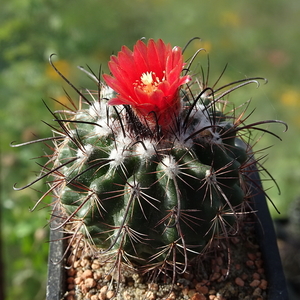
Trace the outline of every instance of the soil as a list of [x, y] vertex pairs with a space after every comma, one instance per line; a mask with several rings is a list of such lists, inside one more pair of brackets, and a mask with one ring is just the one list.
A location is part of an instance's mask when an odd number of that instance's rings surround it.
[[198, 270], [188, 269], [186, 273], [178, 276], [173, 284], [171, 278], [163, 277], [154, 282], [148, 280], [144, 277], [128, 269], [124, 268], [119, 285], [117, 285], [117, 280], [109, 271], [111, 267], [108, 262], [104, 263], [100, 258], [90, 256], [80, 257], [80, 251], [71, 248], [68, 262], [71, 267], [66, 269], [67, 275], [67, 290], [63, 298], [65, 300], [105, 300], [109, 299], [126, 300], [171, 300], [175, 299], [180, 300], [238, 300], [242, 299], [249, 300], [258, 300], [267, 299], [268, 284], [265, 273], [263, 259], [256, 239], [254, 225], [254, 215], [246, 221], [239, 235], [231, 238], [226, 242], [226, 246], [205, 259]]

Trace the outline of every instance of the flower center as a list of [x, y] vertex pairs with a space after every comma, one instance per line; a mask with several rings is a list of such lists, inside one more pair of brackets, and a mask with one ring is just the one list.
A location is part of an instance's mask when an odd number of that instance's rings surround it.
[[158, 84], [161, 82], [159, 78], [159, 77], [156, 76], [155, 72], [154, 72], [150, 71], [152, 72], [147, 72], [142, 74], [140, 78], [140, 81], [137, 81], [134, 85], [139, 88], [143, 90], [145, 93], [150, 94], [154, 92], [157, 88]]

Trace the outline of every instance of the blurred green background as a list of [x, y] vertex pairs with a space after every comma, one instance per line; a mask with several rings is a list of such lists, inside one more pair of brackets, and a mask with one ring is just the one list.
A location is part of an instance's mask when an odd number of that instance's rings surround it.
[[[274, 145], [264, 153], [270, 155], [264, 165], [275, 178], [281, 189], [281, 196], [272, 182], [265, 182], [269, 195], [282, 214], [277, 214], [271, 205], [273, 218], [285, 218], [288, 214], [288, 206], [300, 193], [299, 181], [300, 175], [299, 161], [300, 151], [299, 126], [300, 89], [299, 84], [300, 65], [299, 61], [300, 19], [300, 0], [251, 1], [149, 0], [87, 0], [83, 1], [59, 0], [2, 0], [0, 14], [0, 57], [1, 181], [1, 212], [2, 254], [5, 265], [5, 281], [6, 299], [38, 300], [45, 299], [47, 265], [48, 237], [49, 197], [33, 212], [29, 211], [46, 187], [40, 182], [32, 188], [16, 192], [12, 188], [15, 183], [20, 187], [35, 179], [38, 174], [39, 167], [36, 163], [43, 163], [43, 158], [31, 159], [45, 154], [48, 148], [41, 143], [15, 149], [10, 147], [10, 142], [21, 143], [51, 135], [50, 128], [41, 121], [52, 123], [52, 117], [43, 104], [42, 99], [53, 109], [59, 108], [50, 97], [65, 102], [63, 86], [77, 99], [75, 95], [48, 65], [49, 54], [56, 53], [54, 60], [58, 68], [78, 87], [95, 87], [89, 78], [77, 69], [78, 65], [89, 65], [96, 73], [101, 65], [105, 72], [110, 54], [117, 52], [124, 44], [131, 48], [140, 37], [159, 39], [183, 47], [191, 38], [198, 36], [201, 40], [191, 44], [186, 53], [186, 59], [200, 47], [206, 48], [210, 58], [210, 83], [214, 84], [227, 62], [227, 70], [221, 81], [223, 83], [247, 77], [262, 76], [270, 80], [267, 85], [262, 84], [257, 90], [255, 85], [240, 90], [230, 96], [230, 100], [238, 104], [252, 98], [249, 112], [256, 108], [251, 120], [280, 119], [289, 124], [289, 132], [283, 133], [283, 126], [273, 125], [267, 128], [282, 137], [283, 143], [271, 136], [265, 135], [256, 149]], [[207, 55], [201, 54], [197, 62], [207, 68]]]

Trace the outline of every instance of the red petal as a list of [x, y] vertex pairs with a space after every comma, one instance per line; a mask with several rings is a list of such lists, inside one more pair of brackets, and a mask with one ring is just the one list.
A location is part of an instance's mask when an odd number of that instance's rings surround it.
[[111, 56], [110, 57], [110, 62], [114, 62], [118, 64], [118, 60], [117, 56], [113, 55]]
[[165, 70], [166, 58], [168, 54], [171, 50], [171, 45], [169, 44], [166, 45], [160, 38], [157, 43], [157, 51], [159, 55], [159, 58], [160, 62]]
[[161, 54], [157, 48], [157, 44], [151, 39], [148, 43], [148, 51], [147, 55], [149, 68], [152, 72], [154, 72], [157, 77], [161, 79], [163, 78], [164, 74], [163, 75], [164, 67], [164, 63], [161, 62], [161, 56], [164, 56], [162, 52]]
[[151, 94], [149, 98], [150, 103], [152, 103], [152, 105], [156, 106], [158, 110], [160, 110], [164, 108], [167, 104], [166, 102], [165, 104], [165, 95], [162, 91], [158, 89]]
[[171, 84], [169, 90], [169, 94], [173, 94], [174, 93], [184, 84], [188, 83], [191, 79], [191, 77], [189, 76], [185, 76], [176, 81], [172, 83]]
[[164, 95], [169, 95], [170, 91], [170, 82], [166, 81], [164, 81], [160, 83], [159, 84], [157, 87], [157, 90], [161, 90], [162, 91]]
[[133, 105], [135, 104], [132, 100], [123, 98], [123, 97], [118, 96], [115, 98], [110, 99], [107, 103], [109, 105]]
[[123, 105], [124, 103], [125, 102], [121, 100], [123, 99], [121, 99], [117, 97], [115, 98], [110, 99], [107, 103], [109, 105]]
[[128, 95], [132, 94], [132, 92], [126, 85], [122, 84], [115, 78], [109, 75], [105, 74], [103, 74], [103, 78], [109, 87], [110, 87], [117, 93], [123, 95]]
[[118, 53], [122, 52], [128, 56], [128, 57], [133, 56], [133, 52], [126, 46], [122, 46], [121, 51]]
[[150, 99], [149, 101], [149, 95], [139, 88], [134, 88], [134, 92], [135, 92], [134, 98], [139, 105], [142, 104], [148, 103], [149, 105], [150, 101], [149, 103]]
[[117, 92], [115, 89], [118, 88], [119, 85], [117, 80], [113, 77], [107, 74], [103, 74], [102, 76], [107, 85]]
[[180, 86], [189, 82], [193, 79], [192, 78], [190, 75], [184, 75], [186, 76], [181, 77], [179, 81], [179, 86]]
[[169, 78], [169, 74], [174, 70], [173, 72], [174, 76], [179, 76], [180, 72], [181, 73], [183, 66], [183, 61], [181, 51], [182, 50], [178, 47], [177, 47], [173, 49], [172, 54], [167, 57], [166, 64], [166, 73], [168, 77], [166, 78], [169, 80], [174, 81], [174, 78]]
[[130, 80], [132, 76], [129, 75], [127, 71], [120, 67], [121, 66], [114, 63], [115, 62], [110, 62], [109, 65], [109, 67], [113, 76], [119, 81], [119, 85], [123, 86], [123, 88], [126, 88], [127, 92], [130, 93], [133, 91], [133, 84], [136, 80], [137, 79], [131, 80]]
[[130, 80], [131, 82], [135, 82], [139, 77], [136, 72], [135, 62], [134, 60], [131, 52], [129, 53], [123, 52], [119, 52], [118, 56], [119, 64], [118, 64], [120, 68], [126, 72], [127, 76], [127, 81]]
[[136, 66], [136, 71], [140, 76], [144, 73], [149, 71], [149, 68], [147, 58], [147, 47], [140, 39], [134, 47], [133, 55]]
[[180, 75], [182, 68], [177, 68], [177, 67], [173, 69], [168, 73], [167, 72], [167, 76], [166, 80], [172, 84], [173, 84], [173, 83], [178, 81], [180, 77]]

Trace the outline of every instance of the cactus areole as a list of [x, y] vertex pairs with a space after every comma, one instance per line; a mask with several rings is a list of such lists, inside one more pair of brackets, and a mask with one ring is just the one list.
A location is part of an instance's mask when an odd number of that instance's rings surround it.
[[[88, 253], [104, 257], [113, 262], [117, 269], [124, 264], [144, 274], [155, 270], [171, 276], [184, 272], [189, 266], [199, 263], [205, 254], [214, 252], [221, 244], [226, 245], [227, 241], [238, 232], [240, 221], [251, 209], [252, 187], [258, 185], [251, 178], [251, 169], [255, 163], [263, 170], [259, 162], [254, 160], [253, 153], [249, 144], [251, 131], [272, 133], [259, 126], [267, 123], [280, 122], [269, 120], [246, 125], [246, 108], [230, 109], [226, 96], [235, 90], [250, 83], [257, 83], [264, 78], [247, 78], [217, 88], [208, 86], [207, 80], [191, 73], [192, 60], [185, 65], [181, 48], [150, 39], [147, 44], [139, 40], [132, 51], [124, 46], [116, 56], [112, 56], [109, 65], [111, 75], [103, 74], [103, 80], [86, 71], [97, 82], [98, 90], [80, 91], [71, 84], [81, 97], [79, 108], [73, 102], [64, 110], [52, 112], [58, 125], [53, 131], [54, 150], [45, 166], [39, 179], [50, 176], [48, 183], [50, 188], [47, 194], [51, 193], [55, 196], [53, 218], [60, 219], [59, 228], [63, 229], [72, 242]], [[64, 77], [50, 60], [55, 70]]]

